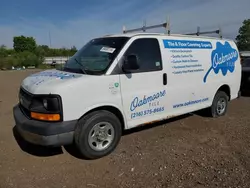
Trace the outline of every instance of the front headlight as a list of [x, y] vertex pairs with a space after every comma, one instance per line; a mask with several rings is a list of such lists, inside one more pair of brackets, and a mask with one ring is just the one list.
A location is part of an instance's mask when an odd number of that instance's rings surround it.
[[47, 99], [43, 99], [43, 105], [47, 110], [48, 106], [48, 102]]
[[51, 112], [58, 111], [60, 110], [60, 107], [58, 98], [53, 98], [55, 97], [51, 98], [52, 97], [43, 99], [43, 105], [45, 109]]
[[31, 118], [40, 120], [51, 121], [62, 121], [62, 107], [61, 100], [60, 96], [56, 95], [38, 95], [33, 98], [30, 110], [31, 114]]

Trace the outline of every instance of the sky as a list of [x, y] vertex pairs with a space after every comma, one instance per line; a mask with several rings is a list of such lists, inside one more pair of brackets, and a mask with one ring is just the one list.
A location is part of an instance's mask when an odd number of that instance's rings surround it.
[[[35, 0], [1, 0], [0, 5], [0, 45], [4, 44], [8, 47], [13, 48], [13, 36], [21, 35], [34, 37], [38, 45], [46, 45], [50, 46], [50, 36], [51, 38], [51, 47], [57, 48], [64, 47], [71, 48], [74, 44], [77, 48], [81, 47], [92, 38], [110, 34], [122, 33], [123, 24], [128, 29], [136, 27], [141, 27], [143, 24], [143, 20], [146, 20], [147, 25], [158, 24], [166, 21], [167, 16], [169, 16], [171, 29], [171, 33], [181, 33], [196, 32], [197, 26], [201, 26], [201, 30], [212, 30], [222, 28], [223, 37], [234, 39], [238, 33], [238, 30], [244, 19], [250, 19], [250, 14], [249, 10], [250, 4], [250, 0], [104, 0], [59, 0], [61, 1], [45, 0], [41, 1]], [[149, 32], [164, 32], [164, 29], [156, 29]]]

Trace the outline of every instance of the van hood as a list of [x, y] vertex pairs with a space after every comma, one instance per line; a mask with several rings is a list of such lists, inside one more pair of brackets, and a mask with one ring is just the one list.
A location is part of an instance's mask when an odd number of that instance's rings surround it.
[[58, 87], [65, 86], [66, 83], [69, 84], [81, 78], [90, 76], [86, 75], [74, 73], [72, 73], [56, 70], [52, 69], [54, 70], [48, 70], [29, 75], [29, 76], [24, 79], [21, 85], [25, 90], [33, 94], [44, 94], [53, 93]]

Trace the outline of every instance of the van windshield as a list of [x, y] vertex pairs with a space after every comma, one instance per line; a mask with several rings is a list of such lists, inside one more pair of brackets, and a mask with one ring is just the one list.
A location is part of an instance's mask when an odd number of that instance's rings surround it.
[[65, 64], [63, 68], [63, 71], [79, 73], [97, 75], [104, 74], [110, 66], [122, 48], [128, 40], [130, 38], [126, 37], [109, 37], [105, 38], [100, 38], [94, 39], [89, 42], [73, 55]]

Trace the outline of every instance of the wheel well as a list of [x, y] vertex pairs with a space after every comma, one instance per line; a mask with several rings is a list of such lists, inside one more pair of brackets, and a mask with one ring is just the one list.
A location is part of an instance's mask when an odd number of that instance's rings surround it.
[[229, 99], [230, 102], [231, 95], [230, 91], [230, 87], [228, 85], [225, 85], [221, 86], [218, 90], [218, 91], [222, 91], [226, 93], [228, 95]]
[[84, 115], [84, 116], [92, 112], [101, 110], [105, 110], [110, 112], [114, 114], [120, 121], [122, 125], [122, 129], [124, 130], [125, 128], [125, 124], [123, 116], [119, 109], [115, 107], [111, 106], [101, 106], [103, 107], [98, 107], [93, 109], [89, 111], [85, 114]]

